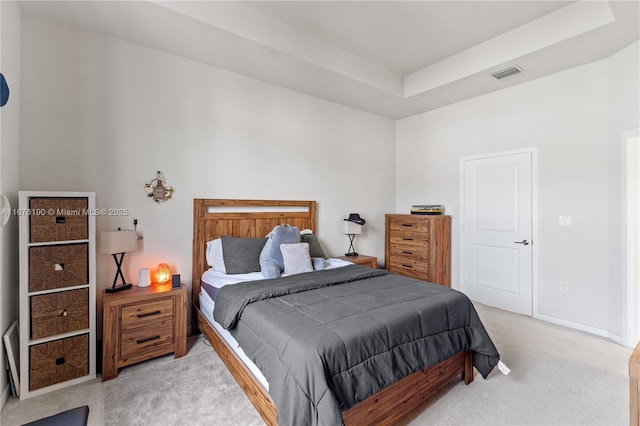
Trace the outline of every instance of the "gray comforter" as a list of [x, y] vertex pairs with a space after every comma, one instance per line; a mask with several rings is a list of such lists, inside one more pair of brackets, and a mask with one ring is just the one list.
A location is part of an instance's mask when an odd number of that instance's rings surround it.
[[269, 382], [269, 392], [277, 408], [279, 425], [336, 425], [342, 423], [341, 410], [347, 409], [388, 385], [410, 374], [440, 362], [463, 350], [472, 350], [474, 366], [485, 378], [499, 361], [499, 355], [469, 299], [462, 293], [442, 286], [392, 274], [383, 270], [352, 265], [344, 267], [296, 275], [270, 280], [254, 281], [220, 288], [215, 305], [214, 318], [231, 332], [245, 352], [261, 370]]

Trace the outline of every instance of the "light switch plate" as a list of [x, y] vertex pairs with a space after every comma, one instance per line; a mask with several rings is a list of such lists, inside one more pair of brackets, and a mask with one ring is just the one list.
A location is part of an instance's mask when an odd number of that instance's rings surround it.
[[572, 226], [572, 217], [559, 216], [559, 226], [565, 226], [569, 227]]

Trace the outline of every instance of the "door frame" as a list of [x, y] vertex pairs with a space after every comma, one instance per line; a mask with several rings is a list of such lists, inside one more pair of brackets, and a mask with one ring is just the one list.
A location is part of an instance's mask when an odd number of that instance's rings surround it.
[[[532, 228], [531, 238], [532, 266], [532, 314], [534, 318], [539, 317], [538, 302], [538, 255], [539, 251], [538, 226], [538, 162], [537, 147], [530, 147], [521, 149], [489, 153], [478, 155], [461, 157], [459, 164], [459, 200], [460, 210], [459, 231], [459, 277], [464, 277], [464, 271], [465, 261], [463, 253], [464, 225], [465, 209], [464, 176], [465, 162], [473, 160], [486, 159], [524, 153], [530, 153], [531, 157], [531, 201], [532, 210], [531, 214]], [[460, 278], [460, 288], [464, 293], [465, 287], [465, 283]]]
[[622, 276], [626, 278], [622, 280], [622, 291], [623, 297], [621, 309], [622, 313], [623, 344], [628, 347], [634, 347], [640, 338], [640, 128], [622, 133], [622, 164], [625, 165], [622, 177], [623, 195], [627, 205], [622, 209], [622, 251], [623, 255]]

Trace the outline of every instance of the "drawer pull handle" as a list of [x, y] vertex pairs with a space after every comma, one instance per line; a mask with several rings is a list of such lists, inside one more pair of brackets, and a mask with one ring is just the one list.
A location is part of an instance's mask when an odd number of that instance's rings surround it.
[[149, 337], [136, 340], [137, 345], [138, 344], [141, 344], [147, 342], [159, 339], [162, 337], [160, 335], [156, 335], [156, 336]]
[[402, 226], [407, 227], [412, 227], [415, 225], [411, 224], [404, 224], [403, 222]]
[[66, 361], [64, 357], [60, 357], [55, 360], [55, 364], [58, 365], [63, 365], [65, 362]]
[[137, 315], [137, 318], [141, 318], [149, 316], [161, 314], [161, 311], [157, 310], [152, 312], [140, 314]]
[[66, 220], [67, 219], [63, 216], [56, 216], [56, 224], [65, 224]]
[[402, 264], [402, 266], [408, 268], [412, 268], [412, 265], [404, 264]]
[[401, 253], [406, 254], [412, 255], [414, 253], [411, 251], [404, 251]]
[[56, 315], [59, 317], [67, 317], [68, 313], [67, 309], [66, 308], [64, 309], [59, 309], [56, 311]]
[[408, 241], [413, 241], [413, 238], [410, 238], [404, 237], [403, 240]]
[[64, 271], [64, 263], [56, 263], [54, 266], [54, 271]]

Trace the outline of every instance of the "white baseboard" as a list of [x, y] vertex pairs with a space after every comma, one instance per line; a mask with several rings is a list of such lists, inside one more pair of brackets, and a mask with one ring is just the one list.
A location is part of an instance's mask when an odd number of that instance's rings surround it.
[[0, 412], [4, 407], [11, 394], [10, 385], [8, 382], [6, 386], [3, 390], [0, 396]]
[[559, 325], [585, 332], [605, 338], [609, 339], [621, 345], [626, 346], [623, 340], [622, 336], [616, 334], [612, 332], [598, 328], [578, 323], [549, 316], [542, 314], [538, 313], [533, 315], [534, 318]]

